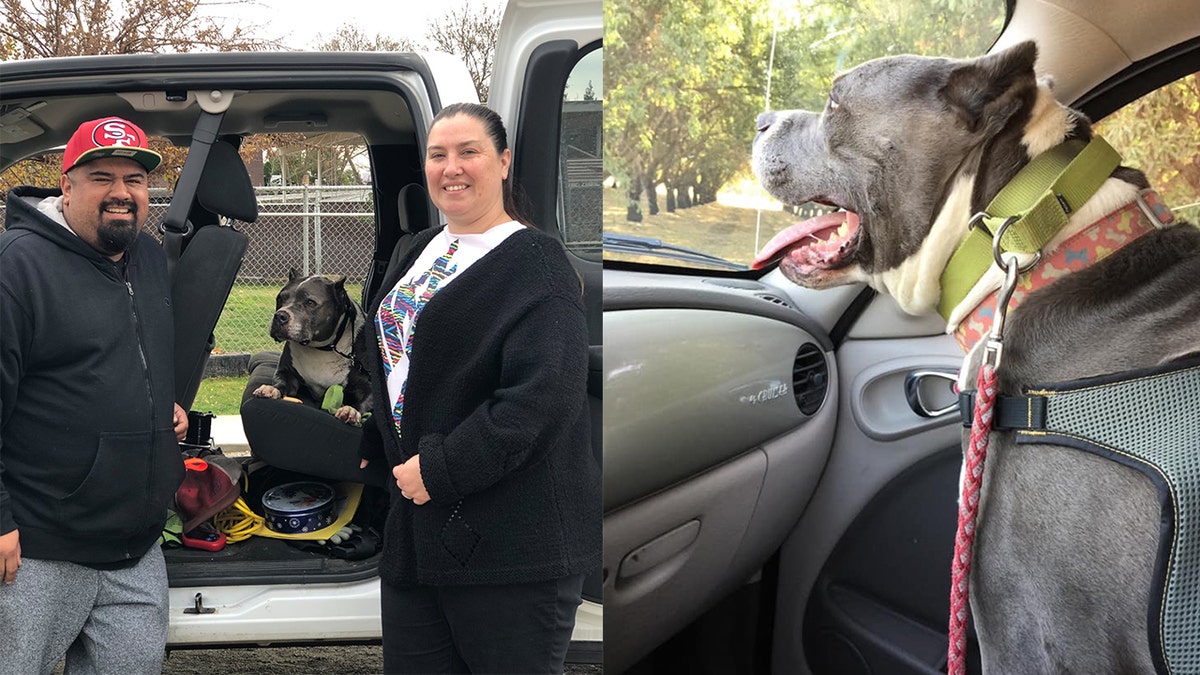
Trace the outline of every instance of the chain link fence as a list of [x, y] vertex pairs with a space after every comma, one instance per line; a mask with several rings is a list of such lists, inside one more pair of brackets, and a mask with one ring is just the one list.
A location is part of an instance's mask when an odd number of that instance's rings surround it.
[[259, 216], [256, 222], [235, 224], [249, 237], [249, 244], [236, 280], [216, 329], [214, 353], [250, 353], [281, 348], [268, 335], [269, 323], [275, 309], [275, 296], [286, 280], [290, 269], [294, 268], [301, 274], [345, 275], [347, 291], [357, 300], [371, 263], [375, 238], [373, 193], [370, 186], [290, 186], [256, 188]]

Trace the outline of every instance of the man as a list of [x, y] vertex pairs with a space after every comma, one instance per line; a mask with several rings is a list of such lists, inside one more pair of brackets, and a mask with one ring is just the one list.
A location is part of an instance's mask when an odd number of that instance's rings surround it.
[[168, 593], [164, 559], [156, 542], [184, 470], [177, 442], [185, 436], [188, 418], [174, 400], [173, 322], [165, 254], [155, 240], [141, 230], [149, 210], [148, 174], [160, 164], [161, 155], [149, 149], [144, 131], [129, 121], [113, 117], [82, 123], [65, 147], [60, 190], [19, 187], [8, 193], [6, 230], [0, 237], [0, 634], [0, 673], [49, 673], [65, 654], [66, 672], [160, 673], [168, 623]]

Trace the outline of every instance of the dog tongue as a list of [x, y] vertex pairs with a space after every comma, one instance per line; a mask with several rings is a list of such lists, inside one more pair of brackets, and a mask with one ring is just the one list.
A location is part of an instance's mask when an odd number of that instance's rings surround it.
[[803, 245], [826, 241], [833, 236], [831, 232], [820, 238], [819, 233], [837, 229], [845, 222], [852, 231], [858, 227], [858, 215], [848, 211], [839, 211], [819, 216], [793, 225], [775, 235], [762, 249], [751, 265], [751, 269], [760, 269], [771, 263], [788, 249], [795, 245]]

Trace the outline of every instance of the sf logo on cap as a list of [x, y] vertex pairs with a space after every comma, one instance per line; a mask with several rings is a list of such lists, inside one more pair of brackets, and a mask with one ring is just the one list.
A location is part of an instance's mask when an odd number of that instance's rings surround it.
[[119, 146], [137, 146], [141, 145], [139, 133], [123, 120], [111, 120], [97, 126], [93, 131], [92, 136], [93, 143], [98, 147]]

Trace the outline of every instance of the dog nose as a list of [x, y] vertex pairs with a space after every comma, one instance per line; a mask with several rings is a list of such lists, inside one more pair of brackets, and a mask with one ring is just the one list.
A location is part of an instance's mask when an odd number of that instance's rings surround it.
[[766, 132], [775, 121], [776, 117], [774, 112], [765, 112], [758, 115], [757, 120], [757, 132]]
[[282, 325], [286, 325], [289, 319], [288, 313], [282, 310], [278, 310], [274, 315], [273, 320], [275, 324]]

